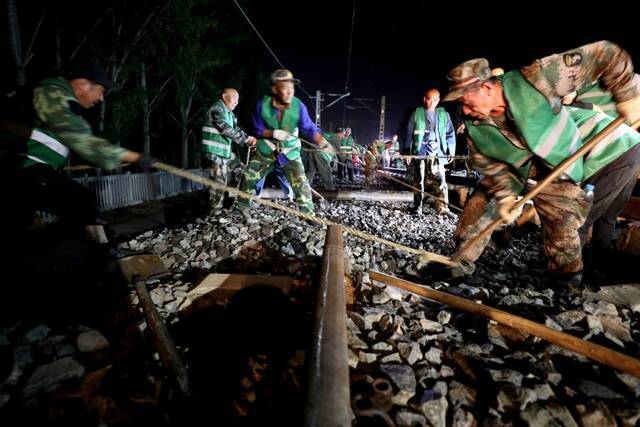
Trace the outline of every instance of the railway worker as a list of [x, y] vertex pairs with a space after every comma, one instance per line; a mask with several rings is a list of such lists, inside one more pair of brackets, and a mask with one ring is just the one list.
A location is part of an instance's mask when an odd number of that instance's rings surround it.
[[[311, 191], [300, 156], [301, 146], [301, 141], [298, 137], [299, 133], [314, 141], [319, 149], [333, 155], [336, 151], [326, 140], [310, 118], [306, 107], [295, 95], [295, 84], [300, 83], [289, 70], [279, 69], [271, 73], [271, 95], [266, 95], [258, 102], [253, 121], [256, 134], [259, 138], [256, 145], [257, 150], [251, 159], [243, 175], [241, 190], [249, 194], [253, 191], [257, 182], [271, 171], [277, 163], [284, 171], [293, 189], [299, 210], [304, 213], [311, 214], [315, 212], [312, 200]], [[238, 199], [237, 204], [242, 209], [246, 209], [249, 205], [247, 200]]]
[[[257, 139], [248, 134], [237, 125], [237, 119], [233, 111], [239, 103], [239, 94], [237, 90], [232, 88], [224, 88], [220, 97], [207, 111], [205, 123], [202, 130], [202, 152], [209, 163], [210, 171], [210, 178], [226, 186], [231, 178], [230, 164], [237, 158], [232, 149], [232, 145], [245, 146], [249, 149], [255, 145]], [[224, 193], [211, 188], [209, 194], [209, 213], [212, 214], [214, 210], [222, 208], [224, 200]]]
[[375, 175], [380, 163], [381, 156], [380, 152], [382, 147], [384, 147], [384, 142], [376, 140], [370, 145], [365, 153], [364, 157], [365, 167], [365, 177], [364, 184], [365, 188], [371, 187], [375, 182]]
[[339, 161], [338, 166], [338, 178], [343, 180], [347, 179], [351, 182], [353, 182], [354, 176], [352, 157], [354, 150], [355, 143], [350, 126], [346, 127], [343, 132], [337, 140], [336, 146], [338, 150], [338, 157]]
[[[304, 157], [306, 157], [306, 174], [309, 185], [311, 185], [316, 172], [319, 174], [325, 190], [335, 190], [335, 186], [332, 173], [332, 164], [336, 156], [327, 152], [321, 151], [309, 146], [302, 147]], [[344, 135], [344, 128], [337, 128], [336, 133], [327, 132], [322, 136], [335, 148], [338, 142]]]
[[[436, 207], [439, 213], [443, 214], [448, 212], [448, 189], [445, 176], [445, 165], [452, 162], [445, 157], [455, 155], [456, 145], [455, 131], [449, 114], [445, 109], [437, 106], [440, 101], [440, 93], [436, 88], [426, 90], [423, 100], [424, 106], [418, 107], [410, 117], [407, 127], [407, 135], [412, 135], [412, 145], [411, 154], [421, 156], [436, 156], [440, 158], [422, 159], [417, 159], [413, 162], [414, 166], [414, 185], [424, 192], [427, 187], [431, 187], [431, 192], [446, 202], [444, 203], [436, 198]], [[422, 215], [422, 210], [424, 198], [424, 193], [415, 191], [414, 196], [414, 210], [416, 215]]]
[[32, 221], [36, 211], [50, 212], [58, 216], [60, 225], [71, 232], [78, 232], [96, 243], [108, 243], [103, 226], [99, 224], [95, 199], [91, 191], [62, 173], [71, 151], [101, 168], [112, 169], [121, 166], [123, 162], [135, 163], [142, 169], [147, 170], [153, 162], [149, 156], [111, 144], [106, 140], [93, 135], [91, 127], [81, 115], [82, 109], [89, 109], [103, 100], [105, 92], [113, 85], [105, 69], [95, 59], [83, 58], [72, 64], [66, 74], [41, 81], [34, 90], [33, 103], [35, 114], [35, 122], [20, 158], [21, 169], [17, 183], [22, 193], [16, 207], [22, 209], [21, 216], [27, 227]]
[[[466, 123], [466, 137], [474, 167], [485, 177], [466, 205], [455, 233], [457, 244], [462, 246], [487, 226], [498, 215], [508, 223], [513, 220], [514, 214], [511, 209], [516, 200], [532, 183], [545, 177], [555, 167], [614, 119], [605, 114], [581, 109], [563, 107], [561, 98], [596, 81], [612, 94], [618, 112], [631, 124], [640, 120], [640, 92], [629, 54], [614, 43], [602, 41], [536, 60], [532, 64], [492, 78], [487, 60], [482, 58], [469, 60], [453, 68], [448, 75], [451, 87], [443, 101], [459, 101], [465, 115], [472, 117]], [[572, 285], [581, 283], [583, 267], [579, 229], [604, 213], [618, 213], [629, 198], [627, 190], [640, 171], [640, 135], [624, 125], [606, 138], [588, 154], [577, 161], [532, 200], [542, 220], [544, 231], [544, 246], [548, 261], [548, 268], [555, 282]], [[488, 242], [488, 238], [460, 254], [461, 259], [471, 263], [479, 257]], [[580, 185], [591, 184], [595, 186], [593, 208], [587, 200]]]

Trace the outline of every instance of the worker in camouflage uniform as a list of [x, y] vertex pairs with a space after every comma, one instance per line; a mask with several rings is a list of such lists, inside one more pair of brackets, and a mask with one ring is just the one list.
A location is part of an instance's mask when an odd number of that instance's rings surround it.
[[[225, 88], [222, 92], [221, 96], [209, 109], [206, 115], [206, 121], [202, 131], [202, 150], [205, 157], [209, 162], [210, 170], [210, 178], [226, 186], [231, 178], [230, 164], [238, 158], [232, 149], [232, 143], [242, 146], [247, 145], [248, 149], [255, 145], [256, 139], [237, 126], [237, 119], [233, 111], [239, 103], [239, 94], [235, 89]], [[224, 200], [224, 193], [210, 188], [209, 203], [210, 214], [213, 210], [222, 208]]]
[[[604, 188], [619, 187], [619, 192], [616, 198], [617, 202], [611, 204], [603, 203], [595, 203], [579, 232], [583, 247], [586, 242], [589, 229], [593, 225], [592, 249], [597, 253], [601, 251], [612, 251], [611, 244], [614, 235], [617, 219], [630, 197], [637, 182], [632, 179], [628, 180], [622, 188], [619, 183], [601, 178], [597, 184]], [[562, 103], [570, 106], [602, 112], [614, 118], [619, 116], [612, 93], [602, 88], [601, 84], [597, 81], [562, 98]], [[640, 84], [640, 75], [635, 74], [634, 80]], [[613, 179], [618, 175], [612, 174]]]
[[104, 93], [113, 85], [105, 70], [97, 61], [85, 58], [72, 64], [67, 75], [47, 79], [40, 82], [34, 91], [33, 102], [35, 113], [35, 124], [26, 142], [21, 158], [21, 171], [17, 185], [21, 188], [23, 200], [16, 204], [17, 208], [25, 210], [23, 217], [26, 222], [31, 222], [36, 211], [42, 211], [52, 213], [59, 217], [60, 225], [71, 232], [83, 233], [90, 240], [97, 243], [108, 243], [102, 224], [98, 224], [96, 202], [92, 191], [63, 174], [62, 169], [66, 165], [71, 151], [95, 165], [108, 170], [121, 166], [123, 162], [135, 163], [142, 169], [147, 170], [153, 162], [150, 157], [112, 144], [92, 134], [91, 127], [81, 115], [83, 109], [89, 109], [103, 100]]
[[[455, 234], [457, 243], [462, 246], [481, 231], [498, 215], [510, 223], [515, 214], [511, 209], [517, 197], [546, 175], [613, 120], [605, 114], [587, 110], [563, 107], [561, 98], [596, 81], [612, 94], [618, 112], [631, 124], [640, 120], [640, 91], [628, 53], [610, 42], [602, 41], [537, 60], [530, 65], [497, 77], [491, 77], [488, 63], [484, 58], [467, 61], [449, 71], [451, 90], [444, 101], [456, 100], [461, 103], [464, 114], [473, 118], [466, 122], [467, 141], [474, 166], [485, 177], [466, 205]], [[629, 197], [625, 190], [631, 181], [635, 181], [640, 169], [640, 135], [624, 124], [612, 133], [533, 199], [534, 205], [543, 222], [545, 251], [548, 258], [548, 269], [559, 283], [576, 284], [580, 283], [583, 267], [579, 229], [603, 211], [620, 211]], [[478, 258], [488, 242], [488, 238], [458, 255], [463, 261], [473, 262]], [[581, 187], [584, 183], [596, 186], [593, 207], [586, 201]]]
[[364, 155], [365, 169], [365, 174], [364, 187], [367, 188], [371, 187], [375, 182], [375, 175], [380, 163], [381, 155], [380, 153], [382, 148], [384, 147], [384, 142], [376, 140], [370, 145]]
[[[284, 171], [293, 189], [298, 207], [304, 213], [313, 214], [314, 210], [310, 187], [304, 171], [304, 167], [300, 158], [301, 144], [299, 133], [314, 141], [319, 149], [333, 155], [335, 151], [322, 135], [309, 116], [306, 106], [295, 95], [295, 84], [301, 82], [294, 78], [290, 70], [278, 69], [271, 74], [272, 94], [264, 96], [258, 103], [254, 119], [255, 134], [259, 136], [256, 146], [257, 150], [251, 159], [243, 175], [242, 191], [249, 193], [253, 191], [257, 182], [272, 170], [276, 164], [280, 165]], [[242, 208], [248, 207], [248, 201], [241, 199], [236, 202]]]
[[[335, 190], [335, 186], [332, 173], [332, 163], [336, 156], [309, 146], [305, 146], [302, 148], [303, 152], [303, 156], [306, 157], [306, 161], [305, 166], [307, 179], [310, 186], [317, 170], [323, 183], [325, 190]], [[335, 148], [336, 146], [336, 141], [340, 139], [344, 133], [344, 129], [338, 128], [336, 133], [327, 132], [322, 136]]]
[[445, 165], [452, 162], [445, 157], [455, 155], [456, 146], [455, 131], [450, 116], [445, 109], [437, 106], [440, 100], [440, 94], [437, 89], [431, 88], [425, 92], [423, 99], [424, 106], [418, 107], [409, 119], [407, 127], [407, 135], [412, 135], [412, 142], [411, 154], [418, 156], [433, 156], [433, 158], [418, 158], [413, 161], [414, 167], [414, 185], [423, 192], [414, 191], [414, 210], [416, 215], [422, 215], [422, 209], [425, 196], [424, 191], [428, 191], [446, 202], [435, 199], [436, 207], [439, 213], [448, 213], [448, 189], [445, 177]]

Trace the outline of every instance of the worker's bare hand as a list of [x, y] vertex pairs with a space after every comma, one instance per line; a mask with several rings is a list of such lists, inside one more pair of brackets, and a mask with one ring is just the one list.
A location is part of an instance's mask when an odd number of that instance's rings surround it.
[[497, 209], [499, 215], [506, 224], [512, 223], [519, 215], [519, 210], [513, 210], [513, 207], [516, 201], [516, 196], [508, 196], [498, 201], [498, 205]]
[[629, 125], [633, 125], [639, 121], [640, 121], [640, 95], [629, 100], [621, 102], [616, 105], [616, 109], [626, 120]]

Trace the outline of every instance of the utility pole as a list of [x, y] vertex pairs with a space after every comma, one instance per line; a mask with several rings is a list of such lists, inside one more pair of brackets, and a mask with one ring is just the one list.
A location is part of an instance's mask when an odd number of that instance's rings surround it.
[[381, 98], [381, 111], [380, 115], [379, 136], [379, 140], [382, 141], [384, 140], [385, 124], [385, 114], [386, 96], [383, 95]]
[[320, 90], [316, 90], [315, 103], [315, 124], [317, 127], [321, 127], [321, 103], [322, 99], [321, 96], [321, 92]]
[[333, 100], [330, 104], [323, 108], [322, 107], [322, 101], [324, 100], [322, 92], [320, 90], [316, 90], [316, 94], [315, 97], [309, 97], [315, 100], [315, 122], [316, 126], [321, 127], [321, 112], [329, 108], [335, 104], [342, 99], [346, 97], [350, 96], [350, 92], [342, 94], [325, 93], [324, 96], [335, 97], [338, 99]]

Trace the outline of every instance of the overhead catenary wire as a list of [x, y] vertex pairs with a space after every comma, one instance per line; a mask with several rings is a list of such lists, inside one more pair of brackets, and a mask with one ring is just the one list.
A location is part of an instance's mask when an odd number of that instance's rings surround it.
[[[347, 58], [347, 68], [345, 82], [345, 93], [350, 93], [349, 88], [350, 77], [351, 63], [352, 52], [353, 42], [353, 37], [355, 25], [356, 7], [356, 0], [353, 0], [353, 6], [351, 24], [349, 43], [348, 53]], [[343, 107], [342, 124], [344, 127], [346, 120], [346, 98]]]
[[353, 0], [353, 7], [351, 25], [349, 45], [348, 51], [346, 76], [345, 83], [345, 93], [349, 93], [349, 84], [351, 64], [351, 60], [353, 41], [353, 37], [355, 24], [356, 8], [356, 0]]
[[[233, 0], [236, 5], [251, 27], [262, 42], [274, 58], [281, 68], [285, 69], [287, 68], [280, 60], [273, 51], [269, 45], [266, 41], [262, 36], [249, 17], [245, 12], [240, 5], [237, 0]], [[307, 97], [312, 98], [312, 96], [303, 88], [301, 84], [297, 84], [301, 91], [307, 95]]]

